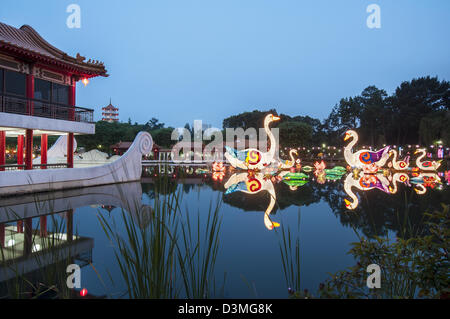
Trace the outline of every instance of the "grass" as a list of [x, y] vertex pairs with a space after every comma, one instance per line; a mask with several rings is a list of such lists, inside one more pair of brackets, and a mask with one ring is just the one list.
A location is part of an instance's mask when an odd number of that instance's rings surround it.
[[[191, 216], [187, 208], [184, 213], [180, 206], [182, 194], [180, 187], [174, 192], [169, 192], [166, 188], [170, 187], [168, 176], [161, 176], [157, 183], [158, 187], [155, 192], [150, 222], [142, 227], [143, 223], [134, 221], [126, 211], [122, 209], [121, 222], [125, 227], [125, 232], [122, 236], [117, 229], [117, 225], [99, 214], [99, 220], [105, 233], [115, 248], [115, 257], [120, 269], [121, 276], [126, 285], [127, 289], [123, 296], [131, 298], [209, 298], [215, 296], [214, 267], [219, 247], [219, 234], [221, 222], [220, 213], [220, 199], [215, 205], [211, 202], [208, 212], [197, 212], [197, 216]], [[142, 208], [140, 203], [135, 203], [134, 208], [128, 208], [137, 212], [138, 220], [141, 216], [140, 212]], [[201, 224], [201, 214], [207, 214], [206, 225]]]
[[121, 220], [125, 228], [125, 233], [123, 237], [116, 229], [116, 225], [108, 221], [102, 214], [98, 214], [100, 223], [109, 240], [116, 246], [114, 253], [122, 276], [127, 288], [126, 297], [133, 298], [175, 298], [179, 294], [173, 285], [175, 272], [174, 274], [176, 247], [176, 239], [172, 233], [178, 226], [178, 221], [175, 217], [178, 210], [178, 193], [166, 196], [156, 195], [150, 221], [145, 227], [140, 227], [142, 219], [140, 203], [134, 203], [134, 208], [128, 208], [129, 210], [133, 209], [138, 219], [137, 223], [132, 219], [131, 215], [122, 209]]
[[300, 261], [300, 227], [301, 215], [299, 210], [298, 216], [297, 229], [297, 236], [295, 239], [289, 226], [284, 226], [289, 224], [283, 223], [281, 230], [281, 236], [279, 245], [283, 269], [284, 274], [289, 293], [300, 291], [301, 287], [301, 277], [300, 272], [301, 268]]
[[186, 222], [181, 224], [181, 239], [179, 244], [177, 244], [178, 261], [184, 288], [185, 294], [187, 298], [210, 298], [215, 294], [214, 267], [216, 260], [219, 247], [219, 235], [222, 218], [219, 216], [221, 201], [218, 199], [215, 206], [211, 201], [209, 208], [205, 227], [202, 229], [201, 220], [201, 212], [197, 211], [197, 218], [191, 216], [186, 207]]

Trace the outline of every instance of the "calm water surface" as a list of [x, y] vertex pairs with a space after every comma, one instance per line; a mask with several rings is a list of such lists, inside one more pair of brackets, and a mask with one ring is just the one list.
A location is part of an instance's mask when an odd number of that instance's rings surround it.
[[[358, 241], [357, 234], [372, 237], [376, 235], [395, 237], [400, 234], [405, 216], [416, 227], [421, 227], [421, 219], [424, 211], [440, 208], [440, 203], [449, 203], [449, 189], [443, 177], [442, 183], [426, 187], [426, 194], [419, 195], [412, 187], [400, 183], [394, 195], [378, 189], [355, 192], [360, 200], [359, 205], [355, 210], [347, 210], [344, 201], [348, 196], [344, 190], [345, 175], [340, 180], [321, 183], [311, 179], [305, 185], [290, 187], [282, 182], [263, 181], [262, 188], [273, 186], [275, 204], [269, 216], [270, 221], [281, 225], [270, 230], [264, 220], [265, 212], [271, 203], [271, 192], [263, 189], [255, 194], [242, 192], [249, 184], [245, 179], [232, 193], [224, 187], [230, 176], [225, 176], [223, 181], [214, 181], [208, 174], [183, 180], [169, 179], [169, 185], [162, 196], [179, 195], [180, 211], [195, 217], [200, 216], [200, 224], [204, 226], [211, 207], [220, 202], [221, 227], [219, 234], [219, 248], [214, 271], [217, 290], [215, 297], [236, 298], [287, 298], [290, 284], [286, 279], [281, 252], [283, 245], [283, 227], [285, 236], [288, 229], [293, 243], [298, 239], [300, 244], [300, 274], [296, 273], [295, 278], [299, 277], [302, 289], [313, 291], [333, 273], [354, 265], [353, 255], [347, 254], [353, 242]], [[77, 236], [90, 239], [91, 246], [84, 248], [93, 265], [85, 264], [82, 268], [81, 283], [92, 295], [116, 297], [124, 296], [126, 286], [115, 257], [116, 246], [108, 238], [100, 223], [100, 214], [107, 223], [113, 225], [114, 231], [126, 239], [126, 232], [122, 217], [123, 212], [144, 229], [151, 216], [158, 187], [151, 178], [143, 178], [142, 183], [131, 183], [90, 188], [32, 196], [0, 199], [1, 222], [12, 232], [19, 221], [31, 216], [34, 229], [39, 229], [40, 217], [52, 213], [47, 217], [47, 230], [57, 220], [67, 220], [69, 207], [73, 209], [73, 233]], [[135, 202], [139, 202], [140, 210], [132, 209]], [[49, 216], [55, 216], [54, 221]]]

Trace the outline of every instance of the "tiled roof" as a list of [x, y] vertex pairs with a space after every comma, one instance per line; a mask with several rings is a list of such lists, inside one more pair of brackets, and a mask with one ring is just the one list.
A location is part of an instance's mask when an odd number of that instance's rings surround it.
[[110, 148], [127, 149], [131, 146], [132, 142], [121, 142], [123, 141], [119, 142], [115, 144], [110, 146]]
[[76, 57], [72, 57], [60, 50], [50, 44], [45, 40], [30, 26], [24, 25], [18, 29], [12, 26], [0, 22], [0, 51], [6, 51], [21, 55], [40, 61], [50, 63], [58, 63], [74, 70], [86, 73], [92, 76], [108, 76], [103, 63], [98, 61], [94, 61], [90, 59], [86, 62], [84, 62], [85, 58], [78, 54]]
[[118, 111], [119, 109], [114, 107], [112, 104], [110, 104], [107, 106], [102, 108], [102, 110], [109, 110]]

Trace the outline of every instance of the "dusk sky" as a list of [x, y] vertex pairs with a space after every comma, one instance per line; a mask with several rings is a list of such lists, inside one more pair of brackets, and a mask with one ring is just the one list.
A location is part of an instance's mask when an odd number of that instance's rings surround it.
[[[144, 123], [154, 116], [169, 126], [178, 127], [197, 119], [221, 128], [223, 118], [240, 112], [276, 108], [278, 112], [293, 115], [309, 115], [323, 120], [340, 98], [359, 94], [366, 86], [375, 85], [391, 93], [402, 82], [416, 77], [429, 75], [450, 81], [450, 0], [350, 0], [284, 1], [264, 0], [94, 1], [69, 0], [36, 1], [22, 0], [2, 1], [0, 8], [0, 21], [18, 28], [24, 24], [29, 24], [51, 44], [73, 56], [78, 52], [85, 57], [103, 61], [110, 75], [108, 78], [93, 78], [87, 88], [78, 83], [77, 105], [95, 109], [95, 118], [100, 119], [102, 106], [106, 106], [111, 98], [114, 105], [120, 108], [120, 120]], [[66, 26], [66, 7], [73, 2], [81, 7], [81, 29], [71, 29]], [[365, 23], [369, 14], [365, 9], [373, 2], [381, 7], [381, 29], [369, 29]]]

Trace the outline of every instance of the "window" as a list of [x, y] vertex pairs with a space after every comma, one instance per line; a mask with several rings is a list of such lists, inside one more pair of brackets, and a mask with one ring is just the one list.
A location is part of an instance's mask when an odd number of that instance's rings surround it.
[[34, 98], [39, 100], [50, 101], [51, 97], [51, 82], [39, 79], [35, 79], [34, 96]]
[[34, 97], [35, 99], [68, 105], [69, 99], [69, 86], [63, 85], [40, 79], [35, 79], [35, 86]]
[[67, 86], [55, 83], [52, 83], [52, 102], [59, 103], [67, 105], [68, 104], [69, 94], [69, 87]]
[[4, 74], [4, 89], [5, 93], [10, 94], [21, 96], [25, 96], [26, 94], [26, 76], [25, 74], [12, 71], [8, 70], [3, 70]]

